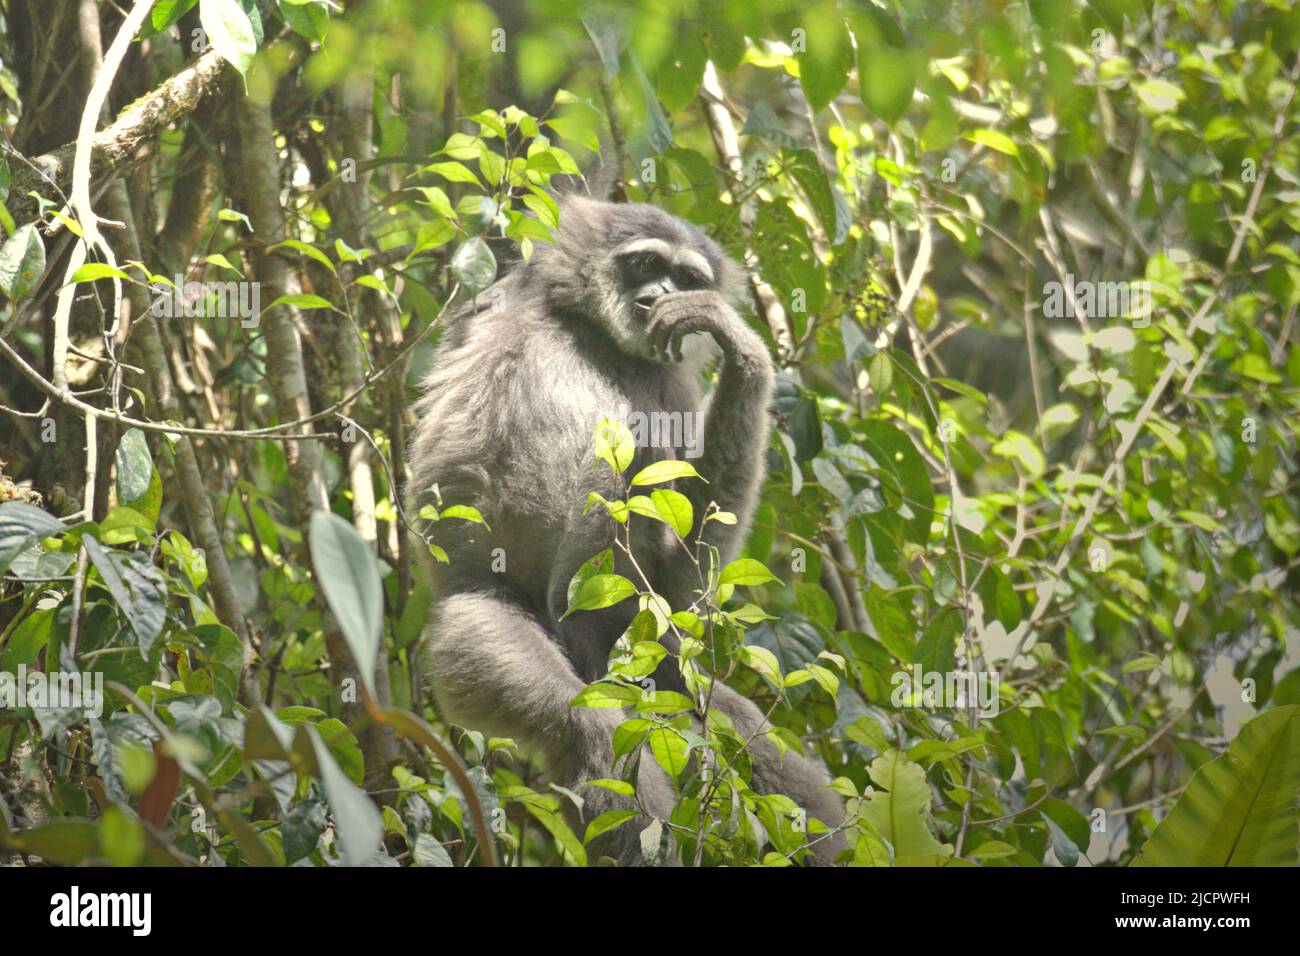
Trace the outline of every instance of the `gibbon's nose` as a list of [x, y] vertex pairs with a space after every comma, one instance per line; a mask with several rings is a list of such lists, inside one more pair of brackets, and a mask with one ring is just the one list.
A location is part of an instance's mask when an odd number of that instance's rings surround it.
[[634, 303], [643, 310], [648, 311], [653, 307], [658, 298], [676, 290], [670, 279], [665, 279], [653, 285], [645, 288], [634, 298]]

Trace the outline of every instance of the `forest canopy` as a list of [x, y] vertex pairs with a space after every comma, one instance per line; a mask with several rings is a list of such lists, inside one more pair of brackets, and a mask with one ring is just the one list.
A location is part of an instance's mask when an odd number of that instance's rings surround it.
[[[708, 672], [760, 705], [772, 744], [823, 762], [846, 809], [840, 863], [857, 866], [1296, 865], [1300, 860], [1300, 456], [1300, 240], [1300, 12], [1290, 0], [808, 0], [617, 2], [386, 0], [0, 0], [0, 863], [138, 865], [599, 865], [601, 834], [641, 824], [633, 810], [592, 815], [517, 742], [451, 724], [435, 705], [417, 659], [434, 594], [424, 571], [454, 528], [487, 520], [469, 499], [407, 508], [413, 405], [437, 342], [478, 296], [554, 240], [566, 195], [591, 193], [660, 207], [706, 232], [744, 270], [744, 319], [768, 346], [777, 377], [762, 497], [741, 558], [703, 571], [697, 605], [671, 608], [593, 553], [569, 587], [571, 615], [632, 601], [639, 609], [607, 674], [572, 702], [623, 713], [613, 746], [626, 765], [652, 760], [673, 781], [674, 811], [639, 834], [647, 864], [800, 865], [828, 831], [787, 797], [751, 788], [748, 739], [706, 717], [707, 679], [686, 694], [645, 688], [670, 630], [682, 636], [682, 668]], [[608, 502], [612, 548], [628, 522], [657, 522], [686, 538], [689, 465], [648, 475], [627, 466], [639, 436], [626, 426], [592, 433], [592, 471], [622, 475], [628, 495]], [[631, 797], [636, 771], [597, 784]]]

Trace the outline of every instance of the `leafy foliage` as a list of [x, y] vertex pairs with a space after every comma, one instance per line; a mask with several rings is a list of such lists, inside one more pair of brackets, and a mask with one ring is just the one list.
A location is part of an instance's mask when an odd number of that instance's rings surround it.
[[[453, 297], [479, 294], [559, 225], [555, 188], [603, 158], [629, 199], [657, 204], [705, 228], [751, 273], [751, 316], [781, 367], [763, 498], [743, 556], [724, 565], [695, 539], [705, 522], [737, 520], [714, 507], [699, 515], [678, 488], [702, 480], [685, 461], [629, 472], [635, 439], [614, 422], [593, 436], [593, 465], [623, 476], [625, 495], [586, 503], [610, 515], [610, 548], [585, 563], [569, 586], [569, 615], [636, 602], [605, 678], [581, 691], [572, 706], [622, 712], [613, 744], [621, 775], [594, 784], [634, 797], [637, 761], [654, 761], [674, 783], [676, 810], [639, 834], [647, 862], [781, 866], [801, 862], [827, 829], [784, 796], [751, 790], [748, 742], [708, 701], [721, 680], [760, 703], [773, 744], [824, 760], [847, 807], [848, 865], [1296, 864], [1300, 505], [1296, 482], [1300, 192], [1296, 89], [1300, 11], [1286, 2], [835, 3], [616, 4], [605, 12], [538, 0], [521, 13], [479, 3], [158, 0], [145, 21], [134, 74], [159, 83], [209, 48], [239, 73], [205, 121], [190, 115], [146, 157], [160, 208], [186, 215], [184, 174], [204, 163], [213, 202], [115, 256], [71, 270], [52, 228], [79, 242], [84, 231], [47, 179], [11, 191], [27, 160], [13, 151], [0, 166], [0, 338], [10, 367], [0, 438], [0, 853], [56, 863], [286, 865], [598, 864], [591, 842], [636, 820], [628, 810], [590, 816], [514, 743], [450, 725], [434, 711], [416, 667], [419, 633], [433, 599], [415, 566], [453, 527], [485, 521], [472, 501], [447, 501], [407, 516], [398, 495], [411, 397]], [[696, 603], [679, 609], [613, 567], [640, 522], [671, 529], [700, 579]], [[56, 295], [75, 286], [71, 391], [47, 384]], [[256, 183], [242, 112], [269, 103], [276, 182]], [[0, 74], [8, 120], [26, 130], [45, 95], [7, 67]], [[103, 695], [55, 705], [17, 693], [20, 672], [46, 688], [77, 674]], [[647, 687], [673, 633], [689, 695]], [[295, 381], [270, 330], [286, 315], [305, 341]], [[278, 235], [251, 205], [268, 184], [289, 223]], [[169, 412], [144, 373], [161, 365], [183, 385]], [[206, 501], [221, 554], [205, 551], [196, 502]], [[115, 325], [114, 289], [136, 310], [129, 336]], [[317, 411], [294, 421], [282, 397]], [[320, 459], [309, 479], [300, 441]]]

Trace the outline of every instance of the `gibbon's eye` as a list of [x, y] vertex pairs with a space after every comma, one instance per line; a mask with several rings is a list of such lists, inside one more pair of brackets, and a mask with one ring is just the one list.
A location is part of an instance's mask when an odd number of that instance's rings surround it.
[[709, 279], [696, 269], [687, 267], [674, 270], [674, 277], [679, 287], [684, 290], [696, 290], [709, 288]]
[[626, 261], [629, 269], [637, 276], [649, 277], [662, 274], [663, 261], [661, 257], [654, 253], [648, 252], [639, 252], [628, 257]]

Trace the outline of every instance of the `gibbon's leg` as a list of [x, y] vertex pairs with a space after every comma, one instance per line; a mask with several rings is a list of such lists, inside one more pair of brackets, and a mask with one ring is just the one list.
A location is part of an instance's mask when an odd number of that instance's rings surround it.
[[[829, 776], [820, 764], [791, 751], [783, 755], [761, 730], [769, 726], [755, 703], [720, 682], [715, 682], [710, 705], [729, 716], [742, 739], [754, 738], [750, 745], [752, 761], [752, 786], [756, 792], [784, 794], [805, 810], [810, 818], [816, 818], [833, 830], [844, 822], [844, 810], [840, 797], [824, 787], [831, 782]], [[842, 833], [831, 836], [809, 833], [809, 840], [821, 839], [811, 847], [811, 856], [816, 865], [832, 865], [838, 852], [848, 845]]]
[[[537, 620], [506, 600], [483, 591], [451, 594], [438, 602], [425, 640], [424, 666], [443, 716], [452, 722], [496, 736], [511, 737], [525, 747], [542, 751], [551, 774], [563, 785], [572, 787], [586, 780], [613, 777], [612, 735], [623, 718], [622, 711], [568, 706], [585, 685], [559, 647]], [[653, 761], [642, 760], [638, 774], [636, 803], [601, 787], [582, 786], [576, 791], [585, 799], [584, 824], [607, 810], [639, 808], [650, 815], [666, 819], [675, 803], [671, 785]], [[606, 835], [594, 850], [630, 865], [641, 862], [639, 833], [650, 821], [633, 819]]]

